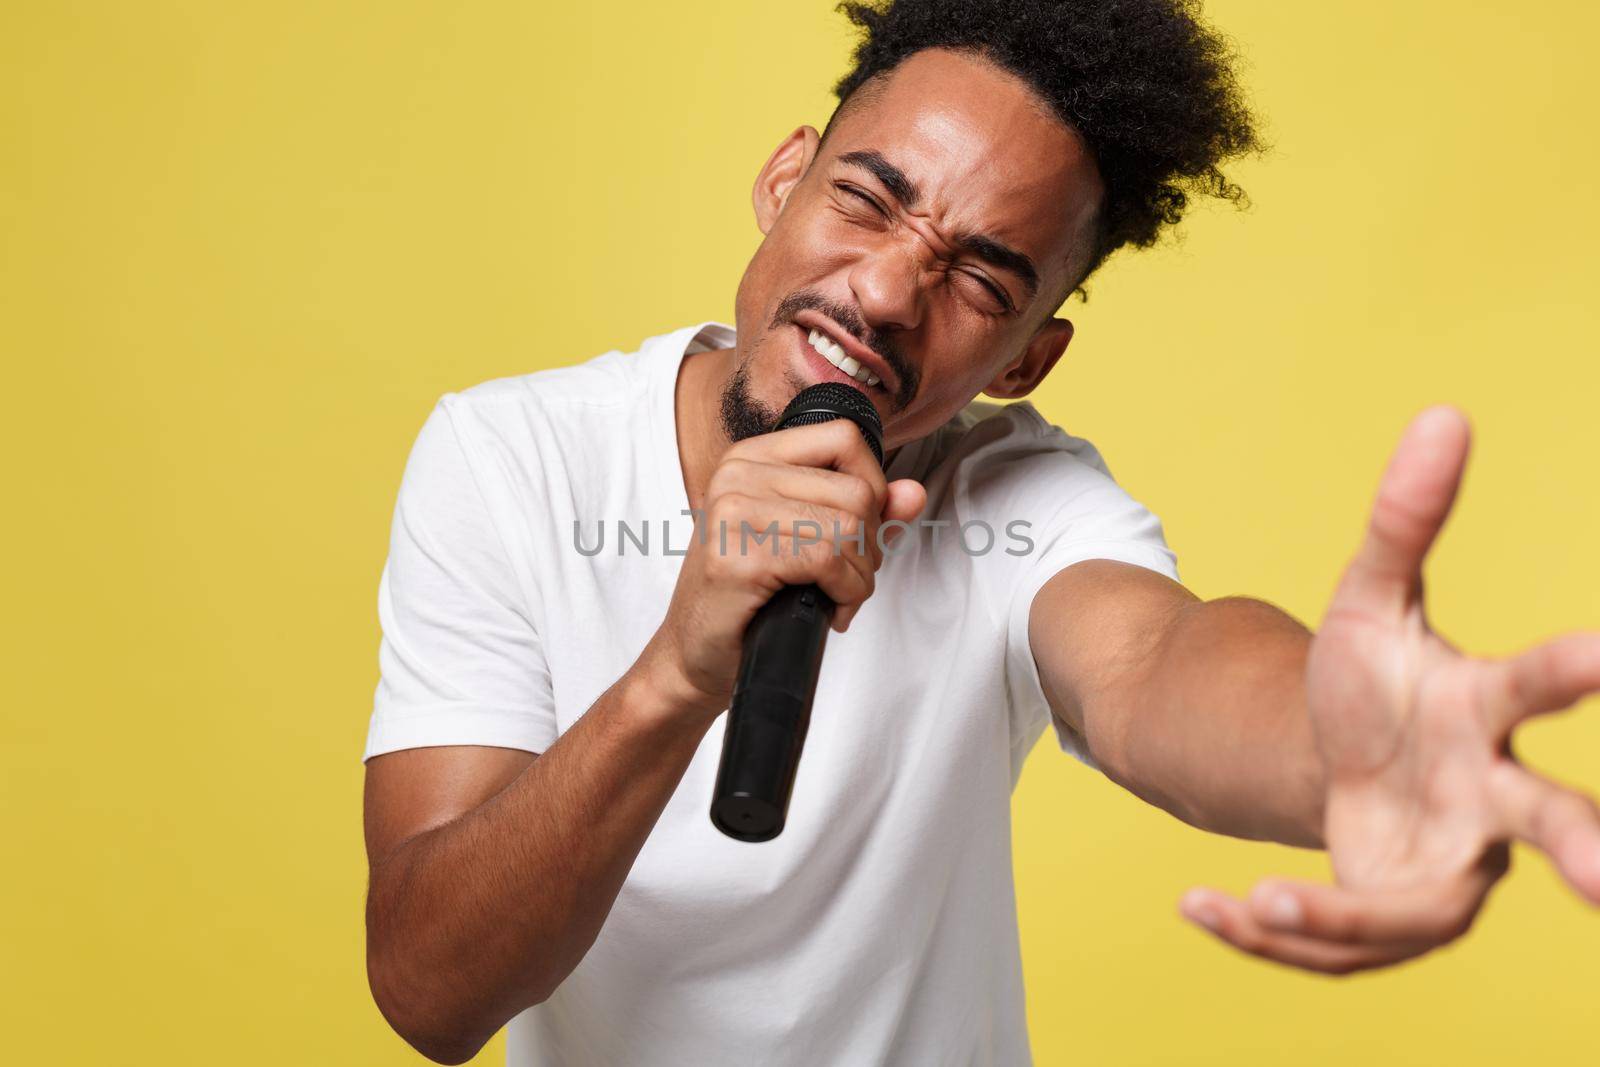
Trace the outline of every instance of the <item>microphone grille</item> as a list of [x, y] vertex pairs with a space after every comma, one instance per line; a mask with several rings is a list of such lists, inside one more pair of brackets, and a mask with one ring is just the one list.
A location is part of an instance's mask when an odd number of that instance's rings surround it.
[[775, 429], [782, 429], [831, 421], [838, 418], [847, 418], [856, 424], [880, 465], [884, 463], [881, 421], [874, 406], [862, 391], [839, 382], [821, 382], [804, 389], [788, 404]]

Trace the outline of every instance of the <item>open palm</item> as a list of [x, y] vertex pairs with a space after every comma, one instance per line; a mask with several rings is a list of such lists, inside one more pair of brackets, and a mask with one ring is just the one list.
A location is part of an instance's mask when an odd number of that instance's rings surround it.
[[1429, 628], [1424, 609], [1420, 569], [1452, 506], [1467, 458], [1470, 434], [1463, 416], [1444, 406], [1423, 412], [1410, 424], [1382, 480], [1364, 543], [1346, 570], [1309, 652], [1306, 699], [1326, 777], [1324, 834], [1336, 882], [1330, 886], [1269, 879], [1242, 901], [1201, 888], [1184, 896], [1183, 910], [1229, 943], [1256, 955], [1320, 972], [1341, 973], [1393, 964], [1448, 942], [1467, 931], [1494, 882], [1508, 869], [1510, 838], [1520, 838], [1545, 851], [1574, 890], [1600, 905], [1600, 812], [1590, 798], [1534, 775], [1516, 761], [1509, 742], [1516, 725], [1537, 714], [1563, 709], [1600, 688], [1600, 633], [1569, 634], [1505, 661], [1468, 658]]

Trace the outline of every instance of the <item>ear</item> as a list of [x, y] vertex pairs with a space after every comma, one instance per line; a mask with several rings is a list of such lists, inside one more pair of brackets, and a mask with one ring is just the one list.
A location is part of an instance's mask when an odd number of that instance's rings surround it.
[[757, 176], [752, 194], [757, 224], [763, 235], [767, 234], [775, 223], [791, 192], [808, 170], [816, 154], [820, 139], [818, 132], [812, 126], [802, 126], [793, 131], [778, 145]]
[[1038, 329], [1019, 358], [1004, 368], [985, 388], [983, 392], [998, 399], [1016, 399], [1026, 396], [1042, 381], [1065, 351], [1074, 334], [1073, 324], [1067, 319], [1052, 318]]

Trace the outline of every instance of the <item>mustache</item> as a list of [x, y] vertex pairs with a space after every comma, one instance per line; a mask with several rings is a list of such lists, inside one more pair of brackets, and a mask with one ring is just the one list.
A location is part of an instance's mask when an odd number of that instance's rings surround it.
[[889, 338], [869, 330], [854, 307], [834, 301], [813, 290], [799, 290], [784, 298], [776, 309], [769, 328], [773, 328], [792, 323], [795, 314], [807, 310], [816, 311], [829, 317], [857, 340], [876, 354], [894, 371], [899, 384], [897, 400], [901, 406], [915, 393], [917, 382], [916, 372]]

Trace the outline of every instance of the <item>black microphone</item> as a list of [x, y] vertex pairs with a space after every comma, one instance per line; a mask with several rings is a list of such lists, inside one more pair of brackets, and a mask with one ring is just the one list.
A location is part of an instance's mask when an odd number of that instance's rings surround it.
[[[753, 843], [773, 839], [782, 832], [809, 719], [834, 603], [815, 583], [781, 588], [755, 615], [744, 633], [741, 661], [727, 716], [722, 754], [710, 813], [713, 824], [729, 837]], [[883, 462], [881, 422], [873, 405], [861, 391], [839, 382], [823, 382], [804, 389], [788, 405], [774, 430], [847, 418], [856, 424], [881, 466]]]

